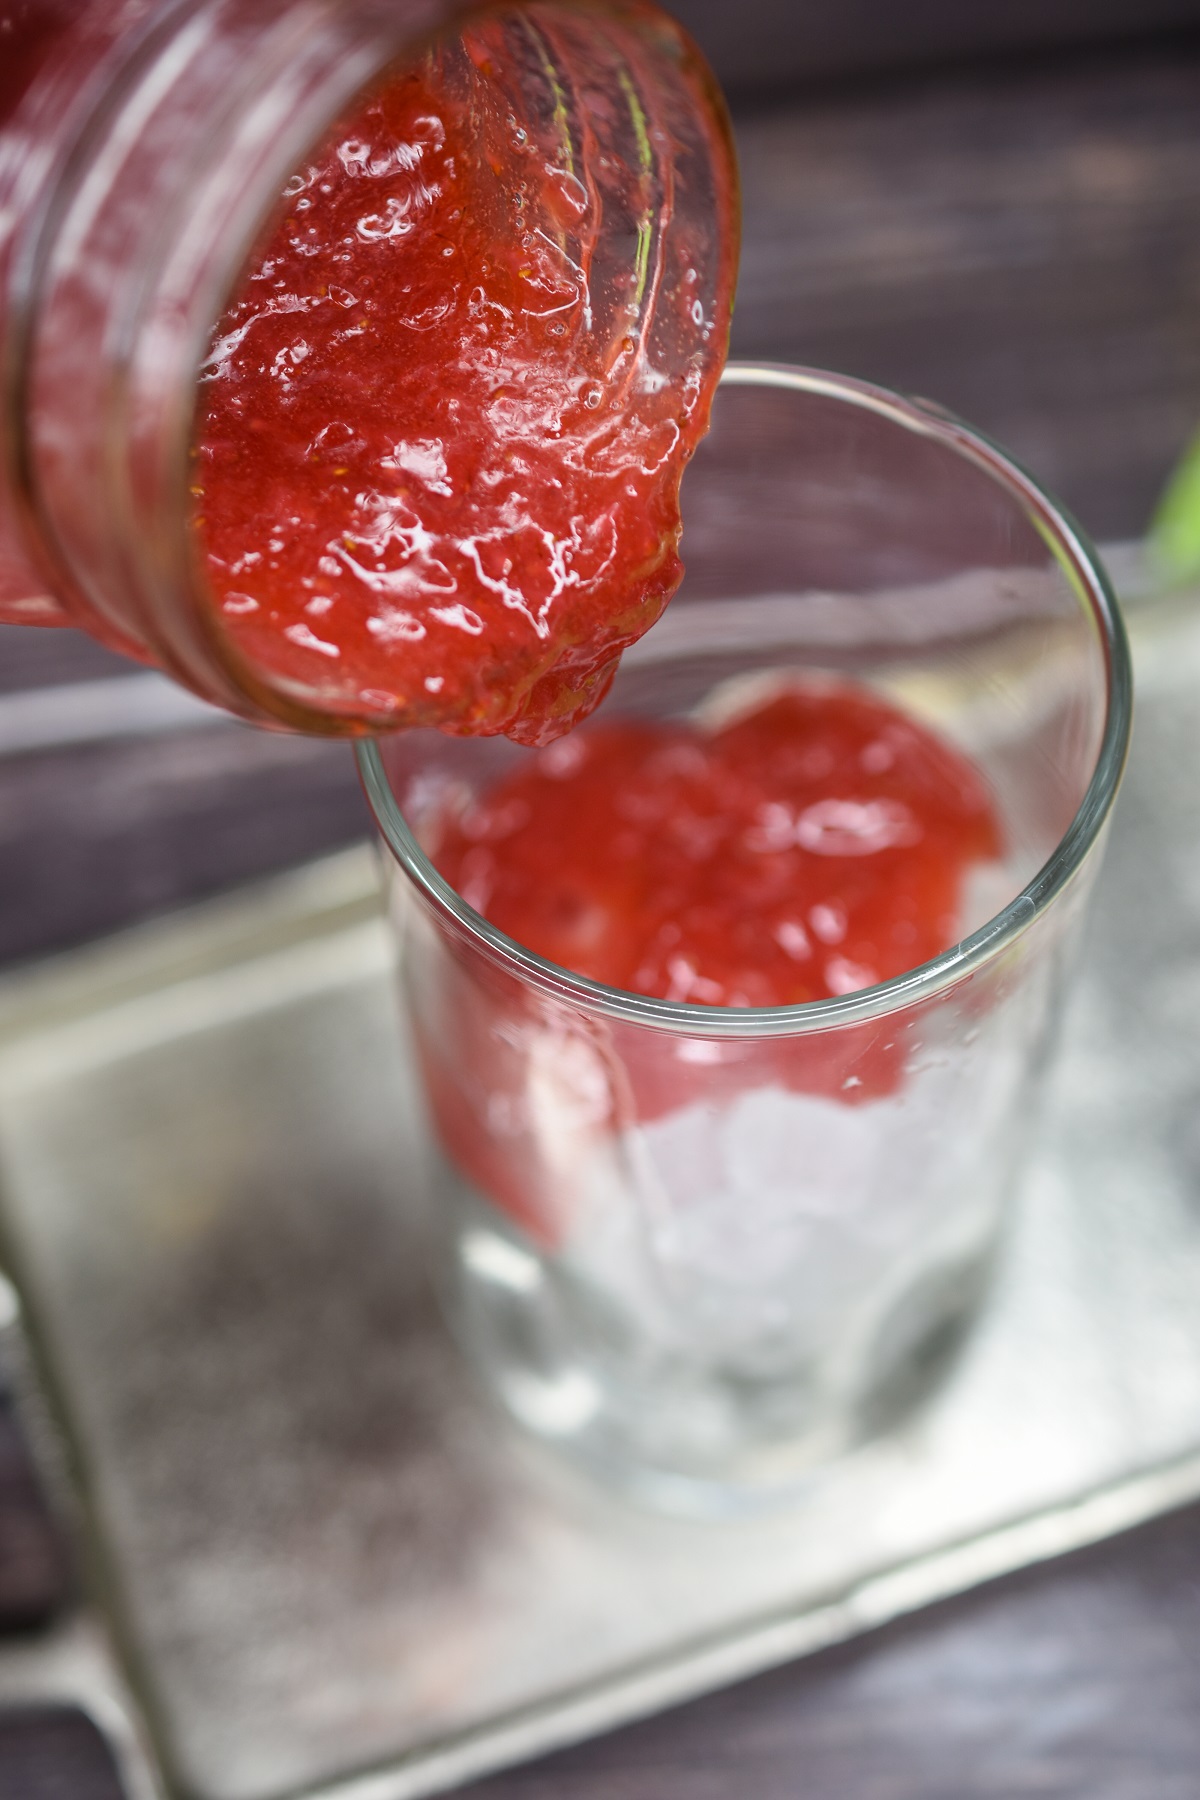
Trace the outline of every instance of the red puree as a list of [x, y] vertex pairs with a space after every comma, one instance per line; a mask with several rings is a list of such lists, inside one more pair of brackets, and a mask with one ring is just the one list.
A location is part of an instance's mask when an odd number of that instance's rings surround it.
[[795, 686], [709, 733], [690, 723], [601, 722], [540, 753], [445, 827], [434, 860], [467, 901], [501, 929], [548, 960], [615, 987], [677, 1001], [736, 1007], [796, 1004], [844, 994], [903, 973], [947, 949], [958, 937], [964, 878], [972, 866], [1000, 855], [1000, 831], [984, 782], [961, 755], [878, 696], [856, 686]]
[[[619, 988], [712, 1006], [785, 1005], [843, 994], [918, 966], [958, 940], [967, 872], [1001, 853], [1000, 829], [982, 778], [961, 755], [888, 703], [858, 686], [797, 684], [710, 732], [690, 723], [598, 722], [546, 749], [442, 826], [433, 859], [464, 897], [504, 931], [551, 961]], [[855, 1107], [896, 1091], [921, 1036], [921, 1009], [828, 1032], [732, 1040], [676, 1039], [611, 1019], [594, 1028], [459, 950], [411, 977], [427, 988], [418, 1007], [418, 1045], [441, 1141], [471, 1182], [540, 1242], [552, 1248], [567, 1233], [596, 1137], [699, 1103], [715, 1108], [755, 1089], [778, 1088]]]
[[245, 675], [295, 704], [295, 722], [356, 730], [426, 725], [547, 743], [588, 713], [608, 689], [619, 653], [655, 621], [680, 578], [678, 481], [705, 424], [726, 344], [736, 245], [736, 183], [720, 102], [680, 31], [649, 6], [555, 8], [536, 4], [486, 13], [360, 103], [289, 186], [287, 204], [218, 326], [204, 376], [196, 449], [197, 532], [219, 634]]

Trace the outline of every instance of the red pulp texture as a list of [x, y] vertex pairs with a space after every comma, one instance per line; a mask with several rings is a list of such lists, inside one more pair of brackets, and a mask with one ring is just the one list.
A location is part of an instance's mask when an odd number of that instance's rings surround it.
[[[550, 961], [617, 988], [705, 1006], [782, 1006], [828, 998], [901, 974], [944, 951], [960, 936], [964, 881], [972, 868], [1002, 854], [1001, 832], [985, 783], [969, 761], [896, 708], [861, 687], [794, 685], [709, 732], [690, 722], [601, 721], [544, 750], [440, 827], [433, 860], [464, 898], [503, 931]], [[596, 1027], [567, 1008], [544, 1006], [519, 982], [464, 951], [438, 960], [419, 1017], [418, 1041], [435, 1118], [446, 1150], [476, 1187], [547, 1248], [560, 1242], [593, 1136], [698, 1103], [715, 1108], [746, 1092], [774, 1086], [855, 1107], [895, 1091], [923, 1031], [923, 1008], [818, 1033], [736, 1039], [678, 1039], [614, 1019]], [[564, 1085], [553, 1130], [536, 1119], [529, 1097], [548, 1071]]]
[[719, 100], [681, 32], [650, 6], [527, 5], [486, 13], [363, 101], [289, 185], [286, 206], [218, 326], [203, 377], [195, 456], [196, 533], [216, 637], [234, 663], [303, 722], [354, 731], [426, 725], [548, 743], [599, 703], [623, 649], [654, 622], [680, 579], [678, 481], [706, 421], [726, 347], [737, 229], [733, 158]]
[[864, 689], [840, 685], [791, 688], [710, 733], [690, 724], [621, 720], [597, 724], [540, 754], [444, 828], [435, 862], [466, 900], [505, 932], [548, 960], [608, 985], [670, 1000], [736, 1008], [792, 1005], [845, 994], [898, 975], [938, 955], [958, 938], [963, 879], [971, 867], [1000, 855], [1000, 831], [983, 779], [963, 757], [899, 710]]

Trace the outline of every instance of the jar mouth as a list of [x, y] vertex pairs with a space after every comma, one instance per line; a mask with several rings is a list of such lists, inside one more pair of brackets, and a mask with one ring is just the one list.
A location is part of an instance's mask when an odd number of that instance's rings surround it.
[[1008, 950], [1070, 884], [1083, 865], [1111, 810], [1127, 757], [1132, 719], [1132, 670], [1127, 637], [1113, 590], [1093, 545], [1071, 516], [1017, 463], [987, 437], [931, 403], [911, 399], [869, 383], [802, 367], [765, 363], [729, 363], [720, 385], [772, 387], [842, 401], [941, 443], [982, 469], [1021, 502], [1066, 574], [1098, 634], [1105, 671], [1105, 720], [1091, 778], [1073, 819], [1049, 858], [1014, 898], [982, 926], [932, 960], [889, 980], [837, 997], [779, 1007], [721, 1007], [661, 999], [608, 986], [550, 962], [500, 930], [468, 904], [422, 851], [394, 796], [377, 739], [363, 739], [354, 746], [360, 777], [380, 835], [417, 889], [476, 949], [549, 996], [642, 1026], [699, 1037], [800, 1035], [878, 1019], [937, 997]]

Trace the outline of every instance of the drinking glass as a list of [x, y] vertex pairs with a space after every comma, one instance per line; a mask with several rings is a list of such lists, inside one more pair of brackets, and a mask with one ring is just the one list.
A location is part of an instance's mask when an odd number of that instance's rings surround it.
[[625, 656], [603, 715], [685, 719], [789, 682], [834, 677], [874, 689], [968, 757], [991, 790], [1005, 853], [969, 882], [959, 943], [896, 979], [805, 1005], [725, 1009], [614, 990], [548, 963], [488, 923], [433, 867], [439, 823], [534, 753], [506, 742], [414, 733], [360, 746], [360, 770], [385, 846], [404, 1000], [437, 1148], [436, 1214], [444, 1234], [452, 1314], [470, 1357], [513, 1416], [614, 1482], [669, 1505], [732, 1509], [786, 1492], [815, 1465], [898, 1420], [946, 1369], [987, 1289], [1131, 726], [1130, 667], [1122, 626], [1097, 553], [1063, 511], [993, 443], [936, 407], [845, 378], [799, 369], [731, 364], [683, 488], [685, 582], [661, 622]]

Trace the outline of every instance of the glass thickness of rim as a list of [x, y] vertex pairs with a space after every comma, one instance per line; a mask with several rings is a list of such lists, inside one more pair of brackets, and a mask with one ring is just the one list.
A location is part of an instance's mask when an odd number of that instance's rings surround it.
[[1095, 549], [1079, 526], [1023, 469], [987, 437], [937, 407], [864, 382], [819, 371], [778, 365], [733, 363], [726, 367], [721, 385], [769, 388], [840, 402], [939, 444], [987, 475], [1022, 508], [1065, 573], [1099, 640], [1105, 671], [1105, 718], [1094, 769], [1078, 810], [1051, 855], [1024, 888], [989, 921], [936, 958], [894, 979], [838, 997], [787, 1007], [737, 1008], [668, 1001], [607, 987], [543, 959], [495, 927], [466, 903], [426, 857], [395, 800], [377, 741], [365, 739], [355, 747], [361, 778], [380, 833], [410, 878], [443, 917], [498, 964], [547, 993], [647, 1027], [708, 1037], [797, 1035], [875, 1019], [938, 995], [1006, 951], [1073, 880], [1102, 828], [1116, 794], [1127, 753], [1132, 717], [1132, 679], [1128, 644], [1113, 592]]

